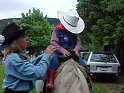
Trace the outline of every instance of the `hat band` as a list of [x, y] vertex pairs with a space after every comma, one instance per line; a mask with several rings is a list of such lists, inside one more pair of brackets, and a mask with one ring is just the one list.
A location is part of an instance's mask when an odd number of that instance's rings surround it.
[[64, 21], [69, 25], [73, 27], [76, 27], [78, 25], [73, 25], [69, 23], [65, 20], [64, 15], [63, 17]]

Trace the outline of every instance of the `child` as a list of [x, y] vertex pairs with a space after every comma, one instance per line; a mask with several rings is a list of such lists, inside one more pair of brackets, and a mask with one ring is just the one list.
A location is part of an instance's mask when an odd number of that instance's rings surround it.
[[60, 23], [58, 23], [52, 33], [51, 40], [51, 45], [55, 47], [56, 49], [56, 50], [53, 55], [52, 55], [50, 59], [51, 59], [51, 63], [48, 71], [48, 76], [47, 87], [48, 89], [52, 89], [54, 86], [53, 82], [54, 78], [54, 74], [56, 69], [57, 68], [59, 63], [59, 58], [58, 60], [59, 55], [64, 55], [64, 57], [72, 56], [71, 55], [71, 51], [74, 51], [77, 56], [78, 56], [79, 60], [79, 64], [85, 67], [86, 67], [86, 65], [80, 56], [80, 55], [79, 51], [80, 53], [81, 42], [79, 37], [78, 34], [82, 32], [84, 28], [85, 25], [84, 22], [79, 16], [77, 12], [71, 9], [66, 13], [59, 11], [58, 13], [58, 17], [60, 21]]

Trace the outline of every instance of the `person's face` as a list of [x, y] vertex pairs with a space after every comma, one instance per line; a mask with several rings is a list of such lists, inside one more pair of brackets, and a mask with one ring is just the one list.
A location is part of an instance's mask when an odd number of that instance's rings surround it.
[[18, 39], [19, 45], [23, 50], [27, 48], [28, 42], [28, 37], [24, 35], [20, 36]]

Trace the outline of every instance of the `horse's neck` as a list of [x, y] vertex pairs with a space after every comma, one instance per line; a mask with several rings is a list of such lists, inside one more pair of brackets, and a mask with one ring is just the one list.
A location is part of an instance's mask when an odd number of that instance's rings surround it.
[[55, 93], [89, 93], [89, 90], [88, 85], [86, 81], [85, 77], [82, 71], [78, 66], [78, 64], [72, 60], [69, 60], [65, 62], [58, 68], [55, 80]]

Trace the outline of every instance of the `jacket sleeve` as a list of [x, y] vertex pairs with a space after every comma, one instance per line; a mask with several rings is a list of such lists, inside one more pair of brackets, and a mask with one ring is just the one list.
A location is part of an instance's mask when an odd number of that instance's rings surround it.
[[75, 47], [77, 50], [80, 50], [81, 46], [81, 41], [79, 37], [77, 39], [77, 43]]
[[49, 55], [47, 54], [43, 54], [41, 60], [39, 60], [39, 63], [35, 65], [34, 66], [31, 62], [30, 64], [30, 60], [21, 60], [18, 55], [19, 54], [14, 53], [16, 54], [14, 54], [9, 58], [10, 60], [8, 61], [11, 61], [12, 68], [16, 70], [13, 70], [13, 73], [11, 70], [10, 74], [13, 76], [23, 80], [31, 80], [44, 79], [45, 76], [50, 63], [49, 60]]
[[40, 61], [43, 55], [44, 54], [40, 55], [37, 57], [30, 60], [30, 61], [33, 65], [37, 65]]
[[51, 45], [53, 45], [55, 47], [58, 52], [63, 53], [63, 50], [66, 50], [59, 45], [59, 41], [58, 37], [57, 37], [55, 32], [53, 30], [51, 38]]

